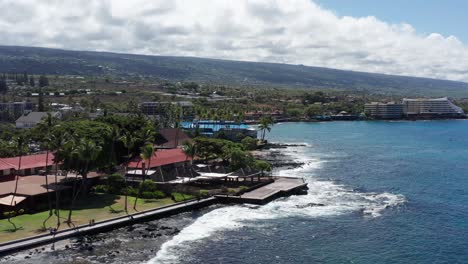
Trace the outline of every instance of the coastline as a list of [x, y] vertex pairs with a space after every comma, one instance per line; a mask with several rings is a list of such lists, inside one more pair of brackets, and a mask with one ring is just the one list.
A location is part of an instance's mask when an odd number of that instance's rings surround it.
[[[453, 117], [449, 118], [412, 118], [390, 119], [367, 119], [345, 120], [327, 120], [305, 119], [279, 119], [275, 120], [275, 124], [282, 123], [319, 123], [342, 122], [402, 122], [409, 121], [407, 122], [428, 121], [443, 121], [464, 120], [468, 120], [468, 116], [464, 117], [457, 118]], [[251, 125], [259, 125], [258, 121], [247, 121], [244, 123]]]
[[[137, 263], [148, 260], [134, 255], [130, 250], [123, 248], [122, 242], [127, 240], [142, 246], [134, 251], [144, 251], [140, 254], [146, 256], [154, 254], [158, 251], [163, 243], [169, 240], [174, 236], [179, 233], [182, 228], [195, 220], [192, 216], [205, 213], [214, 209], [223, 207], [227, 205], [214, 203], [199, 208], [191, 209], [169, 215], [147, 220], [145, 221], [119, 227], [114, 227], [109, 230], [96, 233], [84, 233], [76, 237], [74, 236], [57, 241], [52, 243], [48, 243], [15, 251], [10, 254], [0, 258], [0, 263], [6, 261], [9, 263], [23, 263], [29, 260], [33, 263], [39, 259], [43, 262], [44, 257], [52, 263], [62, 263], [68, 261], [79, 261], [86, 260], [103, 262], [112, 261], [131, 263], [135, 258], [141, 260]], [[264, 149], [256, 150], [254, 154], [271, 162], [275, 170], [299, 168], [305, 164], [300, 162], [285, 154], [281, 150], [289, 147], [306, 146], [301, 144], [291, 144], [269, 143]], [[146, 244], [150, 242], [151, 250]]]
[[182, 213], [164, 218], [135, 224], [128, 226], [117, 228], [110, 232], [104, 232], [66, 239], [55, 243], [25, 250], [0, 258], [0, 263], [52, 263], [56, 264], [81, 262], [90, 263], [141, 263], [149, 260], [150, 256], [155, 255], [166, 241], [170, 240], [184, 228], [195, 221], [194, 216], [218, 207], [215, 206], [193, 211]]
[[[243, 232], [247, 230], [257, 230], [266, 222], [271, 223], [277, 219], [314, 218], [349, 214], [371, 219], [380, 216], [386, 208], [397, 206], [405, 201], [401, 197], [388, 193], [379, 193], [357, 191], [349, 187], [340, 185], [330, 180], [318, 179], [311, 177], [308, 181], [312, 190], [306, 195], [292, 196], [286, 199], [278, 199], [264, 206], [252, 205], [215, 205], [198, 210], [192, 211], [161, 219], [133, 225], [134, 229], [129, 227], [122, 227], [109, 232], [75, 238], [58, 243], [55, 251], [50, 251], [50, 245], [45, 246], [45, 250], [38, 248], [20, 252], [6, 260], [0, 259], [5, 262], [14, 264], [25, 263], [49, 263], [53, 264], [90, 263], [171, 263], [186, 262], [193, 252], [201, 247], [204, 253], [206, 243], [212, 243], [209, 237], [221, 238], [227, 232]], [[307, 156], [304, 151], [310, 148], [311, 144], [281, 144], [271, 143], [261, 154], [276, 160], [275, 172], [287, 171], [287, 175], [303, 176], [320, 168], [321, 161], [314, 157]], [[293, 167], [282, 167], [286, 163], [294, 163]], [[233, 237], [225, 237], [228, 242]]]

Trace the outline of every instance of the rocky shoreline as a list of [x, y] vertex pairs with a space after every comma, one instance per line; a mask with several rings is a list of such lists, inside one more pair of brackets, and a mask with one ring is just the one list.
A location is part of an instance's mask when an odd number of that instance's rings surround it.
[[[35, 263], [65, 264], [70, 263], [124, 263], [128, 264], [145, 262], [154, 257], [164, 242], [168, 241], [182, 229], [194, 222], [199, 215], [219, 206], [213, 206], [206, 209], [185, 213], [167, 218], [134, 225], [117, 229], [111, 232], [101, 233], [94, 235], [80, 237], [57, 242], [57, 243], [40, 247], [33, 249], [24, 251], [0, 258], [0, 263], [24, 264]], [[260, 150], [254, 151], [253, 155], [258, 158], [268, 161], [273, 165], [274, 170], [291, 169], [301, 167], [305, 163], [296, 161], [291, 156], [284, 153], [284, 149], [292, 147], [304, 147], [307, 145], [297, 144], [285, 144], [269, 143]]]
[[198, 212], [193, 212], [182, 214], [167, 218], [134, 225], [117, 229], [111, 232], [101, 233], [94, 235], [89, 235], [57, 242], [57, 243], [44, 246], [24, 251], [0, 258], [0, 263], [32, 263], [49, 263], [53, 264], [82, 263], [141, 263], [149, 260], [156, 255], [162, 244], [170, 239], [175, 235], [179, 233], [181, 229], [190, 224], [196, 219], [192, 216]]
[[284, 149], [294, 147], [305, 147], [308, 145], [302, 144], [290, 144], [272, 143], [268, 143], [259, 150], [253, 152], [254, 157], [264, 160], [272, 164], [274, 170], [289, 169], [293, 169], [301, 167], [306, 164], [295, 160], [290, 156], [284, 153]]

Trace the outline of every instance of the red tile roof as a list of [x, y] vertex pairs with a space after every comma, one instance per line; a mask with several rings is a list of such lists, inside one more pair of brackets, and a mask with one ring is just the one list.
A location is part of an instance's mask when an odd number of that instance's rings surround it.
[[[183, 162], [188, 161], [186, 160], [191, 160], [191, 158], [186, 156], [184, 152], [179, 148], [175, 148], [177, 149], [157, 150], [156, 152], [150, 160], [150, 164], [151, 168], [167, 165]], [[131, 168], [142, 168], [142, 162], [140, 157], [135, 157], [130, 163], [128, 167]]]
[[[23, 156], [21, 158], [21, 169], [30, 169], [44, 167], [46, 166], [46, 158], [47, 154], [45, 152], [44, 154], [40, 154]], [[0, 159], [0, 170], [14, 169], [18, 169], [19, 161], [19, 157], [14, 157], [10, 158], [4, 158]], [[49, 153], [48, 160], [48, 165], [53, 165], [54, 161], [53, 162], [54, 157], [53, 153]]]

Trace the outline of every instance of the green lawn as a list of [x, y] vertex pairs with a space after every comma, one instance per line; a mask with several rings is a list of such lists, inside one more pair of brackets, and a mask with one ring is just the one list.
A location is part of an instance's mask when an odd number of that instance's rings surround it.
[[[82, 200], [77, 200], [75, 208], [72, 215], [72, 220], [74, 225], [88, 224], [91, 219], [97, 221], [125, 215], [124, 206], [124, 196], [105, 194], [90, 194], [90, 197]], [[12, 233], [12, 225], [5, 219], [0, 220], [0, 242], [5, 242], [11, 240], [37, 235], [43, 233], [41, 229], [43, 225], [43, 221], [48, 217], [49, 211], [32, 214], [25, 214], [12, 218], [12, 222], [20, 229]], [[155, 208], [175, 203], [169, 198], [155, 200], [139, 199], [137, 203], [137, 210], [142, 211]], [[69, 214], [65, 207], [64, 210], [60, 210], [61, 223], [60, 230], [70, 227], [64, 222]], [[133, 208], [135, 197], [128, 197], [128, 213], [132, 214], [136, 212]], [[55, 215], [46, 222], [46, 227], [56, 227], [57, 219]]]

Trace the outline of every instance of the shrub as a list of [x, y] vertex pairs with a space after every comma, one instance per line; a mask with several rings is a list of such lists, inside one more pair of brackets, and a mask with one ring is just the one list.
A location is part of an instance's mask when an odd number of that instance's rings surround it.
[[255, 139], [251, 137], [245, 137], [241, 142], [245, 150], [255, 150], [257, 147], [257, 139]]
[[193, 195], [181, 193], [176, 192], [172, 192], [174, 193], [171, 193], [171, 195], [173, 198], [175, 202], [179, 202], [192, 199], [195, 197]]
[[107, 185], [98, 185], [94, 186], [94, 192], [101, 193], [106, 193], [110, 190], [109, 189]]
[[154, 192], [145, 191], [144, 193], [143, 191], [140, 197], [140, 198], [147, 199], [161, 199], [166, 197], [165, 193], [161, 191], [152, 191]]
[[161, 199], [166, 197], [166, 194], [164, 192], [160, 191], [154, 191], [153, 194], [153, 198], [156, 199]]
[[272, 169], [272, 165], [268, 162], [261, 160], [256, 160], [253, 165], [254, 168], [258, 170], [263, 172], [267, 171], [271, 171]]
[[200, 196], [203, 197], [208, 197], [209, 195], [209, 191], [207, 190], [200, 190], [199, 193]]
[[138, 189], [132, 188], [134, 187], [128, 187], [127, 190], [127, 194], [130, 196], [136, 197], [138, 194]]
[[14, 211], [8, 211], [10, 212], [6, 211], [8, 212], [3, 212], [3, 218], [8, 218], [9, 216], [12, 217], [16, 216], [16, 212]]
[[24, 209], [20, 209], [17, 211], [9, 211], [3, 212], [3, 218], [13, 217], [24, 214], [25, 212], [25, 210]]
[[144, 192], [152, 192], [156, 191], [156, 183], [154, 181], [150, 180], [146, 180], [146, 181], [140, 183], [140, 187], [143, 193]]
[[146, 191], [141, 193], [141, 197], [139, 198], [148, 199], [153, 199], [154, 197], [153, 192], [150, 192]]
[[247, 186], [240, 186], [240, 188], [239, 188], [241, 192], [244, 192], [248, 190], [250, 188]]
[[125, 186], [125, 180], [123, 176], [119, 174], [115, 174], [108, 176], [107, 181], [108, 179], [108, 192], [111, 194], [119, 194], [123, 193]]

